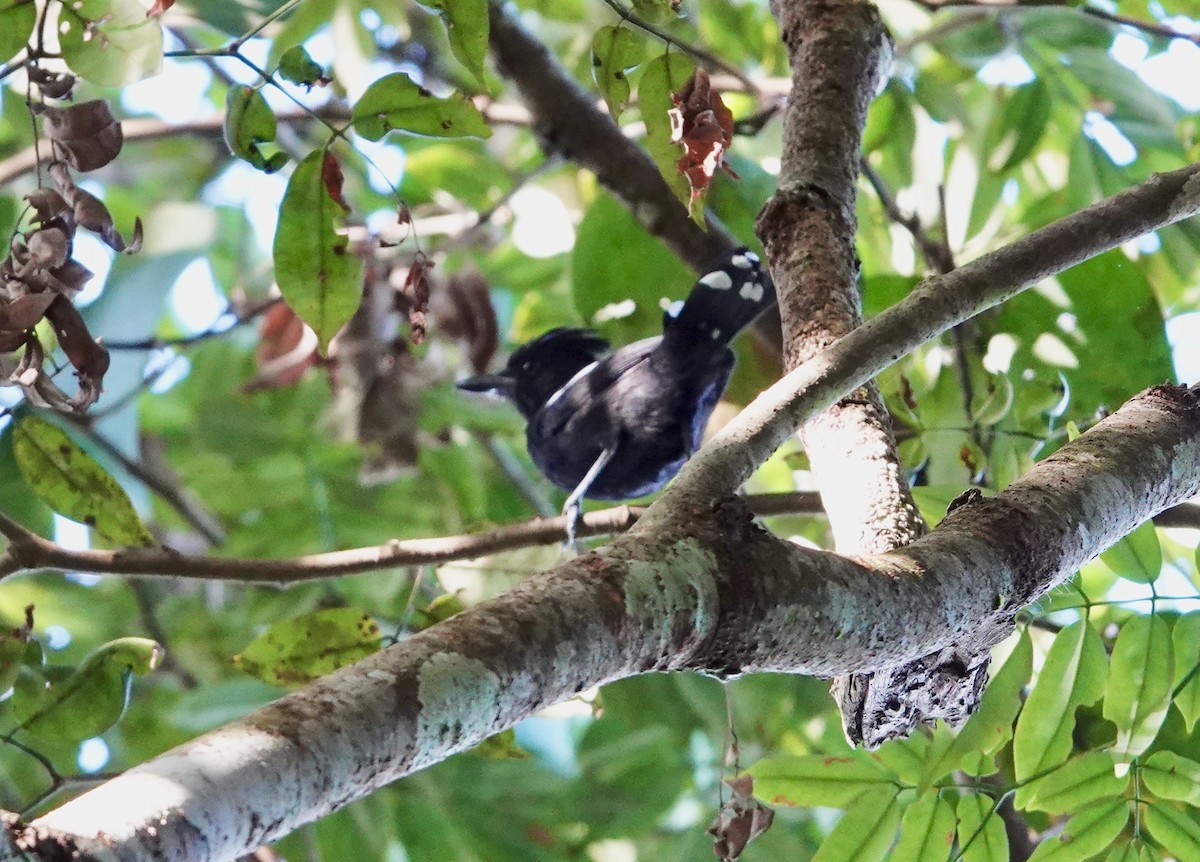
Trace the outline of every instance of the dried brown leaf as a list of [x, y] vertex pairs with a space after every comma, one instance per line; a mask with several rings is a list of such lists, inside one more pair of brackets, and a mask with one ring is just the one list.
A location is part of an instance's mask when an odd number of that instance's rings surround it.
[[102, 382], [110, 362], [109, 354], [106, 348], [92, 337], [80, 313], [66, 296], [58, 295], [47, 310], [46, 317], [51, 323], [60, 344], [76, 372], [79, 382], [79, 392], [71, 401], [74, 410], [84, 410], [93, 403], [102, 391]]
[[339, 164], [331, 152], [325, 151], [323, 159], [321, 177], [324, 186], [331, 199], [335, 201], [346, 212], [350, 212], [350, 207], [343, 197], [343, 188], [344, 176]]
[[69, 258], [70, 250], [70, 240], [62, 229], [56, 227], [39, 229], [28, 235], [27, 240], [27, 246], [30, 261], [39, 268], [46, 269], [53, 269], [63, 266]]
[[[55, 294], [46, 292], [45, 293], [27, 294], [17, 298], [0, 308], [0, 334], [7, 336], [13, 333], [21, 333], [35, 326], [44, 317], [49, 306], [55, 299]], [[15, 349], [11, 347], [1, 349]]]
[[753, 778], [747, 774], [725, 781], [732, 792], [731, 798], [724, 803], [708, 831], [714, 836], [714, 852], [721, 862], [732, 862], [740, 857], [746, 846], [757, 837], [769, 829], [773, 821], [774, 811], [753, 797]]
[[42, 224], [70, 212], [70, 208], [63, 196], [53, 189], [47, 188], [39, 188], [24, 197], [35, 210], [35, 221]]
[[313, 365], [317, 356], [317, 341], [315, 333], [283, 302], [273, 305], [264, 315], [260, 333], [259, 343], [255, 350], [255, 357], [258, 371], [253, 378], [243, 384], [243, 391], [251, 392], [271, 388], [281, 388], [291, 386], [300, 380], [306, 370]]
[[402, 294], [408, 301], [407, 311], [410, 327], [410, 340], [417, 345], [422, 343], [427, 333], [427, 316], [430, 293], [429, 272], [435, 265], [424, 253], [418, 252], [409, 267], [402, 288]]
[[701, 68], [697, 68], [678, 94], [671, 95], [675, 106], [668, 111], [672, 126], [671, 142], [684, 144], [685, 152], [676, 163], [677, 170], [687, 178], [691, 191], [691, 198], [694, 203], [709, 186], [718, 168], [724, 168], [733, 178], [738, 176], [725, 163], [725, 157], [732, 139], [733, 117], [718, 93], [712, 88], [708, 74]]
[[123, 141], [121, 126], [112, 114], [107, 101], [93, 100], [61, 108], [45, 105], [36, 106], [34, 110], [42, 114], [45, 133], [52, 141], [59, 156], [73, 168], [83, 172], [94, 170], [111, 162], [120, 152]]

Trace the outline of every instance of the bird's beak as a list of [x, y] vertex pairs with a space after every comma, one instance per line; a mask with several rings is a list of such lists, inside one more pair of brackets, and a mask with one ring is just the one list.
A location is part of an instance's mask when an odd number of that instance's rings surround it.
[[514, 389], [514, 378], [503, 374], [484, 374], [463, 379], [456, 384], [457, 388], [472, 392], [489, 392], [505, 396], [512, 396]]

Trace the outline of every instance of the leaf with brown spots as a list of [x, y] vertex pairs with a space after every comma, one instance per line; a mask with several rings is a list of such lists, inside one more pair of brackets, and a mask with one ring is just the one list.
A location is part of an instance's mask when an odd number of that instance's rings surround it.
[[13, 452], [18, 468], [37, 496], [58, 514], [94, 528], [97, 534], [117, 547], [154, 545], [153, 537], [142, 523], [124, 489], [101, 465], [74, 443], [61, 428], [36, 416], [24, 416], [13, 430]]
[[319, 611], [275, 623], [263, 634], [250, 643], [233, 661], [239, 669], [265, 682], [286, 685], [304, 684], [374, 653], [380, 649], [380, 629], [369, 615], [353, 608], [334, 608]]

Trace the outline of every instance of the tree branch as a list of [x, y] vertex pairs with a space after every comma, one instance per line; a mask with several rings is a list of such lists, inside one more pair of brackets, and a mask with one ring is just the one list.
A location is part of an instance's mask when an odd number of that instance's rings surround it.
[[[564, 542], [567, 536], [565, 516], [542, 517], [480, 533], [412, 540], [394, 540], [381, 545], [291, 558], [267, 559], [184, 556], [169, 549], [69, 550], [28, 530], [0, 513], [0, 533], [10, 539], [6, 557], [13, 561], [7, 570], [0, 556], [0, 577], [22, 571], [52, 569], [125, 575], [160, 576], [284, 584], [408, 566], [432, 565], [465, 559], [474, 559], [503, 551]], [[645, 507], [620, 506], [584, 514], [575, 535], [582, 538], [628, 531], [646, 511]], [[815, 493], [795, 492], [783, 494], [750, 495], [745, 500], [751, 511], [765, 516], [784, 514], [821, 514], [820, 502]]]
[[1160, 387], [1142, 395], [1040, 464], [999, 496], [960, 506], [930, 535], [897, 552], [858, 559], [797, 547], [759, 530], [736, 500], [681, 507], [600, 550], [525, 581], [513, 589], [124, 774], [37, 820], [28, 829], [72, 843], [102, 862], [230, 860], [397, 778], [428, 766], [592, 685], [652, 670], [685, 669], [721, 673], [767, 670], [819, 674], [859, 671], [928, 654], [971, 633], [981, 644], [1002, 638], [1018, 608], [1060, 582], [1142, 520], [1200, 490], [1200, 400], [1184, 387]]

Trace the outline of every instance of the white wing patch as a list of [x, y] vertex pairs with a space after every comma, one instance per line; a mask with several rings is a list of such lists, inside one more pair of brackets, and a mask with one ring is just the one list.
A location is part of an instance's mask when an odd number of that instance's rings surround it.
[[739, 289], [739, 296], [743, 299], [754, 302], [759, 302], [763, 299], [764, 293], [764, 287], [759, 281], [748, 281]]
[[703, 284], [710, 288], [717, 290], [728, 290], [732, 288], [733, 284], [731, 276], [727, 273], [721, 270], [716, 270], [705, 275], [699, 279], [699, 283]]
[[575, 383], [594, 369], [600, 362], [597, 360], [583, 367], [565, 384], [550, 396], [541, 409], [548, 408], [561, 399], [567, 390]]
[[752, 268], [753, 264], [758, 262], [756, 256], [749, 252], [734, 254], [730, 259], [730, 263], [736, 268], [744, 270]]

